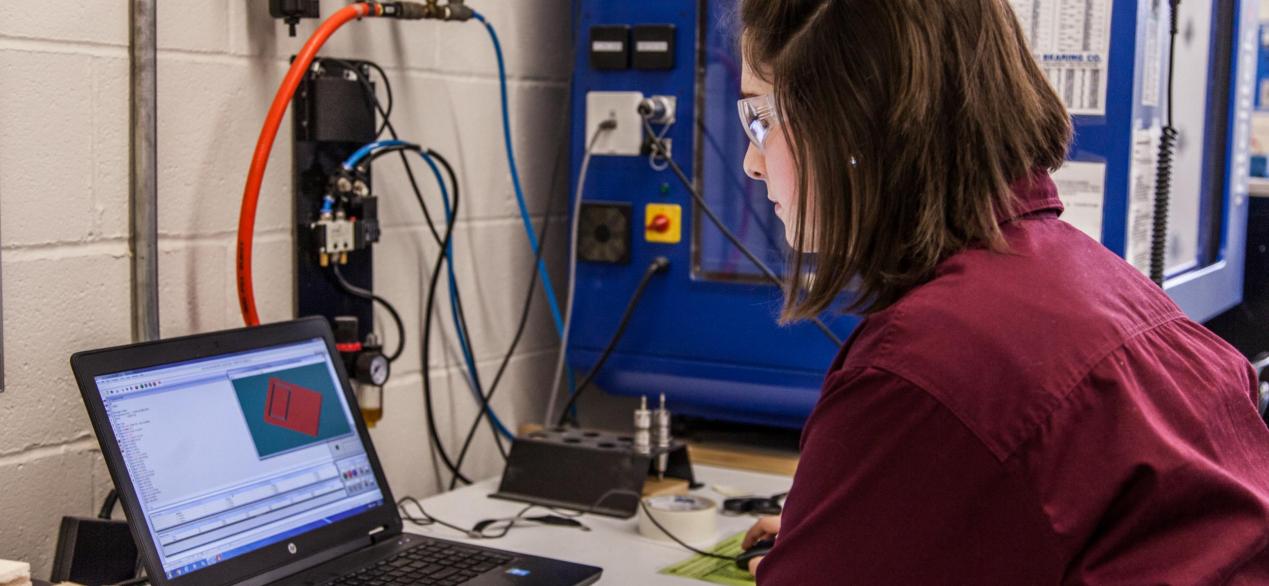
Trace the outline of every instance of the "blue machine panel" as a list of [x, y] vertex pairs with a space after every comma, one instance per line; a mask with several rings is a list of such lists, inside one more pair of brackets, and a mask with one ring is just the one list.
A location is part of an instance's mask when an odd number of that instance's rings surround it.
[[[618, 348], [596, 380], [608, 392], [627, 395], [667, 394], [676, 413], [742, 422], [799, 427], [815, 403], [823, 375], [838, 349], [812, 325], [777, 326], [781, 295], [776, 287], [758, 281], [756, 272], [693, 207], [691, 197], [670, 171], [660, 169], [645, 156], [596, 156], [592, 161], [585, 191], [587, 201], [624, 202], [632, 205], [633, 234], [629, 264], [579, 263], [569, 364], [583, 373], [593, 365], [615, 329], [624, 306], [648, 263], [659, 255], [671, 259], [670, 271], [652, 282]], [[779, 272], [787, 252], [781, 223], [775, 218], [762, 186], [744, 177], [741, 164], [747, 142], [736, 118], [740, 68], [736, 13], [738, 0], [580, 0], [573, 96], [572, 167], [576, 176], [587, 144], [585, 103], [589, 92], [629, 91], [677, 97], [677, 122], [666, 131], [675, 158], [732, 230]], [[1196, 198], [1203, 217], [1178, 219], [1174, 224], [1197, 223], [1193, 259], [1172, 264], [1166, 288], [1191, 316], [1202, 321], [1240, 302], [1247, 195], [1247, 121], [1255, 78], [1256, 17], [1251, 1], [1220, 0], [1210, 3], [1186, 3], [1210, 11], [1209, 69], [1193, 75], [1208, 85], [1208, 118], [1196, 125], [1201, 136], [1184, 136], [1202, 155], [1177, 173], [1201, 173], [1198, 188], [1175, 194], [1179, 198]], [[1166, 0], [1113, 1], [1105, 116], [1076, 116], [1076, 140], [1070, 159], [1106, 165], [1102, 241], [1117, 254], [1128, 255], [1134, 227], [1132, 218], [1149, 190], [1140, 188], [1141, 177], [1153, 177], [1154, 167], [1144, 168], [1142, 138], [1158, 127], [1162, 104], [1142, 104], [1147, 83], [1161, 83], [1163, 76], [1145, 74], [1160, 65], [1158, 49], [1167, 46]], [[673, 69], [592, 69], [590, 39], [592, 27], [672, 24], [675, 30]], [[646, 204], [682, 205], [684, 239], [678, 244], [649, 243], [644, 238]], [[844, 339], [859, 321], [853, 316], [825, 316], [834, 330]], [[1188, 98], [1193, 88], [1178, 82], [1178, 101]], [[1020, 2], [1059, 2], [1068, 0], [1014, 0]]]
[[[699, 225], [689, 194], [669, 170], [655, 171], [647, 157], [596, 157], [591, 164], [586, 192], [587, 200], [632, 202], [635, 228], [629, 265], [582, 263], [578, 266], [570, 364], [583, 371], [593, 365], [617, 325], [621, 311], [648, 263], [658, 255], [671, 259], [670, 272], [653, 281], [619, 347], [596, 380], [604, 390], [621, 394], [668, 394], [677, 413], [793, 427], [800, 426], [814, 404], [825, 372], [837, 348], [812, 325], [778, 326], [781, 292], [774, 286], [753, 282], [754, 273], [711, 226]], [[632, 91], [677, 97], [677, 123], [667, 131], [675, 160], [690, 176], [697, 177], [705, 195], [734, 230], [778, 270], [783, 257], [782, 232], [761, 187], [743, 177], [740, 170], [746, 141], [737, 121], [735, 103], [739, 96], [739, 61], [731, 21], [736, 3], [674, 0], [611, 1], [586, 0], [581, 3], [573, 103], [582, 105], [590, 91]], [[590, 67], [589, 38], [594, 25], [674, 24], [676, 32], [675, 67], [669, 70], [595, 70]], [[684, 210], [683, 242], [673, 245], [647, 243], [643, 238], [644, 206], [649, 203], [678, 203]], [[578, 111], [573, 122], [573, 169], [579, 169], [586, 142], [584, 111]], [[845, 338], [857, 320], [845, 316], [832, 320], [832, 327]]]

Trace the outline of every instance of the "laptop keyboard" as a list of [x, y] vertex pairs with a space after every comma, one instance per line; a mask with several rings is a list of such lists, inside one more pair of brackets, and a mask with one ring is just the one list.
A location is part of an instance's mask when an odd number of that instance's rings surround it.
[[424, 540], [416, 546], [329, 583], [333, 585], [364, 586], [410, 585], [433, 585], [448, 586], [462, 584], [486, 572], [512, 561], [511, 557], [447, 542]]

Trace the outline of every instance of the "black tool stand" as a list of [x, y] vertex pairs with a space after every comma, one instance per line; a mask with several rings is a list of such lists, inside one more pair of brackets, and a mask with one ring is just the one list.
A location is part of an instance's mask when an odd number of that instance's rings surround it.
[[[516, 439], [513, 443], [499, 488], [491, 497], [594, 513], [621, 518], [631, 518], [639, 509], [639, 495], [650, 474], [655, 475], [656, 456], [662, 453], [655, 448], [648, 455], [635, 451], [633, 437], [604, 431], [558, 427], [534, 432]], [[666, 451], [669, 455], [665, 477], [682, 479], [695, 484], [686, 444], [674, 441]]]

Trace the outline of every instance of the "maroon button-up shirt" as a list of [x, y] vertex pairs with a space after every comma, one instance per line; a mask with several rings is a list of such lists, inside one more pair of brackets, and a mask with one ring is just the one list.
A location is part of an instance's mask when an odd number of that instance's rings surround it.
[[759, 585], [872, 584], [1269, 584], [1269, 432], [1254, 408], [1255, 376], [1246, 360], [1227, 344], [1185, 316], [1169, 298], [1131, 266], [1057, 217], [1063, 209], [1048, 175], [1018, 184], [1019, 216], [1001, 225], [1010, 253], [971, 249], [943, 261], [932, 280], [863, 322], [830, 369], [820, 399], [802, 434], [802, 454], [776, 544], [757, 570]]

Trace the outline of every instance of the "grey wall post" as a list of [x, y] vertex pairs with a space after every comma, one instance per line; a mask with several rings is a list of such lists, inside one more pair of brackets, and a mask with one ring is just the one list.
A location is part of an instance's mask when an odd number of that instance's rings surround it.
[[159, 339], [157, 192], [157, 14], [157, 0], [132, 0], [131, 7], [131, 169], [130, 224], [132, 335], [134, 342]]

